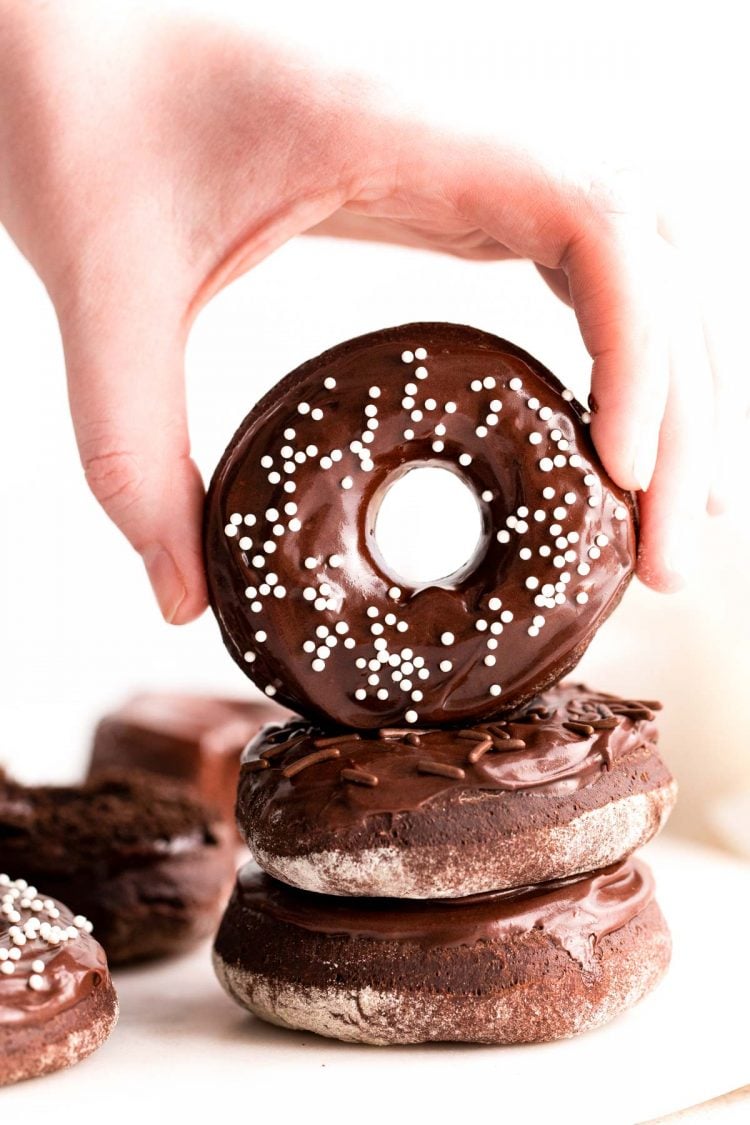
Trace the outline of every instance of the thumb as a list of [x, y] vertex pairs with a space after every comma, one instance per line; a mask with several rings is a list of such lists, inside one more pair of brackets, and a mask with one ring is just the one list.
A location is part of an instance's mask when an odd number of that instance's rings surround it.
[[186, 416], [184, 381], [184, 333], [179, 316], [165, 316], [163, 308], [127, 308], [128, 302], [109, 301], [109, 308], [71, 315], [61, 321], [71, 410], [77, 442], [88, 485], [106, 512], [141, 555], [164, 619], [178, 625], [198, 617], [207, 603], [201, 544], [201, 516], [204, 491], [199, 471], [191, 459]]

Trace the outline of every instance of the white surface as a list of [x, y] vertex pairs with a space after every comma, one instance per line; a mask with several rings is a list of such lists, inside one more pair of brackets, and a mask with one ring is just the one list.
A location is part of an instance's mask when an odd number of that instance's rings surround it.
[[91, 1059], [66, 1072], [0, 1092], [1, 1119], [41, 1120], [46, 1109], [60, 1122], [67, 1106], [75, 1106], [75, 1114], [107, 1108], [106, 1122], [134, 1120], [159, 1106], [169, 1120], [217, 1124], [228, 1121], [369, 1120], [372, 1113], [384, 1120], [465, 1121], [476, 1114], [496, 1122], [555, 1122], [559, 1125], [633, 1125], [735, 1089], [750, 1081], [747, 1037], [736, 1016], [750, 1009], [750, 980], [745, 970], [750, 919], [750, 868], [694, 846], [660, 842], [645, 851], [656, 873], [659, 900], [674, 935], [674, 960], [669, 974], [657, 991], [629, 1013], [604, 1028], [575, 1039], [534, 1047], [499, 1048], [444, 1045], [384, 1049], [347, 1045], [262, 1024], [227, 1000], [213, 976], [206, 947], [183, 959], [115, 974], [121, 1004], [121, 1020], [109, 1042]]

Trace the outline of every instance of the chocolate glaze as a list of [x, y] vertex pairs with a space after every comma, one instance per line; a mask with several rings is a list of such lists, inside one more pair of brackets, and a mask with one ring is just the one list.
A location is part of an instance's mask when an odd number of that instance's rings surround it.
[[[12, 975], [0, 974], [0, 1029], [11, 1026], [15, 1029], [44, 1024], [62, 1012], [72, 1008], [109, 980], [106, 957], [101, 945], [88, 933], [80, 929], [77, 937], [53, 948], [41, 939], [27, 939], [26, 944], [20, 947], [21, 956]], [[60, 915], [54, 923], [62, 928], [74, 925], [74, 914], [59, 901], [52, 900]], [[4, 915], [0, 914], [0, 949], [14, 949], [9, 932], [12, 925]], [[29, 985], [29, 977], [36, 971], [30, 966], [37, 960], [44, 961], [43, 987], [36, 992]], [[23, 910], [21, 925], [34, 915], [30, 910]], [[0, 884], [0, 898], [6, 888]]]
[[[630, 859], [600, 871], [542, 885], [470, 896], [459, 900], [401, 900], [353, 898], [315, 894], [291, 888], [258, 871], [254, 864], [245, 865], [239, 872], [229, 911], [260, 912], [280, 923], [318, 934], [335, 934], [358, 940], [416, 943], [426, 947], [472, 946], [479, 942], [502, 942], [534, 930], [543, 930], [582, 964], [589, 961], [597, 941], [627, 924], [650, 904], [655, 890], [650, 870], [641, 861]], [[216, 945], [224, 953], [221, 932]]]
[[284, 712], [270, 703], [177, 693], [142, 693], [133, 697], [100, 721], [96, 729], [88, 775], [95, 777], [112, 770], [134, 768], [174, 779], [187, 785], [211, 806], [217, 808], [229, 820], [233, 815], [241, 751], [264, 723], [283, 719]]
[[[211, 602], [228, 649], [239, 665], [268, 693], [311, 718], [364, 730], [397, 724], [446, 724], [508, 712], [559, 678], [577, 662], [600, 624], [617, 604], [633, 572], [636, 557], [635, 502], [606, 476], [595, 452], [580, 407], [540, 363], [507, 341], [465, 326], [422, 323], [384, 330], [342, 344], [289, 374], [252, 411], [233, 438], [214, 475], [205, 510], [205, 554]], [[459, 473], [476, 492], [486, 530], [482, 547], [469, 567], [429, 586], [413, 587], [388, 572], [373, 539], [374, 518], [381, 496], [398, 475], [419, 464], [438, 465]]]
[[[330, 744], [335, 735], [300, 720], [265, 728], [243, 753], [238, 800], [238, 823], [245, 836], [280, 854], [294, 854], [310, 845], [309, 833], [319, 837], [329, 834], [343, 845], [352, 843], [358, 829], [373, 818], [414, 812], [455, 793], [459, 807], [451, 807], [450, 825], [465, 834], [462, 796], [472, 791], [535, 795], [571, 800], [578, 809], [584, 803], [580, 792], [603, 780], [620, 762], [631, 757], [641, 763], [653, 757], [658, 735], [653, 712], [659, 703], [645, 704], [590, 690], [583, 685], [570, 683], [554, 687], [499, 723], [485, 723], [469, 728], [390, 732], [387, 737], [370, 736], [353, 741], [349, 732], [341, 731], [337, 758], [315, 762], [289, 777], [285, 770], [306, 758], [321, 740]], [[647, 776], [639, 766], [641, 792], [670, 781], [669, 772], [656, 761]], [[420, 772], [419, 765], [426, 760], [461, 769], [463, 777]], [[354, 784], [341, 774], [346, 770], [359, 770], [377, 779], [376, 785]], [[491, 741], [491, 746], [474, 761], [476, 750]], [[614, 791], [596, 799], [599, 804], [618, 795]], [[257, 769], [260, 760], [269, 763], [267, 768]]]

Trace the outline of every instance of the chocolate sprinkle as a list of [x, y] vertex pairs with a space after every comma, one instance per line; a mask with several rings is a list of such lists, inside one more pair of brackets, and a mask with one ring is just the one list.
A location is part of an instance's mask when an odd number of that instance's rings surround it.
[[428, 760], [420, 760], [417, 764], [417, 771], [421, 773], [447, 777], [458, 780], [464, 779], [466, 775], [464, 770], [458, 767], [445, 763]]
[[362, 770], [350, 768], [343, 768], [339, 776], [342, 780], [370, 787], [374, 787], [378, 785], [379, 780], [377, 776], [369, 772]]
[[594, 728], [589, 723], [574, 721], [566, 721], [562, 723], [563, 728], [573, 733], [589, 736], [594, 733]]
[[290, 778], [312, 765], [330, 759], [340, 757], [340, 750], [334, 746], [326, 749], [322, 749], [301, 758], [287, 766], [282, 771], [282, 775], [286, 778]]
[[343, 733], [328, 737], [315, 738], [312, 744], [317, 748], [326, 748], [332, 746], [337, 746], [356, 741], [361, 741], [361, 735], [353, 732], [351, 733]]

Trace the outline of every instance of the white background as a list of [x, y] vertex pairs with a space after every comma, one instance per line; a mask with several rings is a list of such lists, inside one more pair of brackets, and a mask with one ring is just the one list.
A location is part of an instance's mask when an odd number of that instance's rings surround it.
[[[470, 127], [505, 129], [617, 162], [635, 160], [647, 163], [693, 249], [697, 281], [723, 327], [721, 343], [726, 363], [744, 379], [748, 362], [742, 339], [747, 320], [748, 189], [745, 36], [725, 4], [482, 4], [277, 4], [258, 21], [351, 67], [367, 67], [434, 115]], [[136, 687], [178, 686], [243, 693], [248, 685], [225, 652], [210, 616], [180, 630], [163, 625], [152, 602], [140, 563], [89, 497], [83, 481], [67, 416], [61, 351], [52, 310], [37, 279], [7, 241], [0, 240], [0, 504], [3, 531], [0, 558], [0, 759], [24, 780], [73, 778], [83, 765], [89, 731], [100, 712]], [[351, 335], [404, 321], [444, 319], [476, 325], [510, 338], [535, 354], [565, 382], [585, 394], [589, 366], [572, 318], [524, 264], [478, 265], [391, 248], [303, 239], [289, 245], [214, 300], [195, 326], [188, 353], [189, 404], [195, 456], [207, 477], [237, 424], [264, 390], [299, 362]], [[634, 585], [585, 658], [580, 670], [594, 687], [664, 699], [663, 749], [683, 785], [680, 805], [672, 823], [679, 831], [710, 839], [715, 799], [750, 786], [747, 695], [750, 682], [748, 560], [750, 528], [746, 459], [739, 457], [735, 514], [711, 525], [693, 586], [669, 599]], [[731, 985], [726, 981], [725, 1012], [711, 1013], [716, 1034], [731, 1034]], [[695, 910], [702, 910], [705, 883], [696, 891]]]

